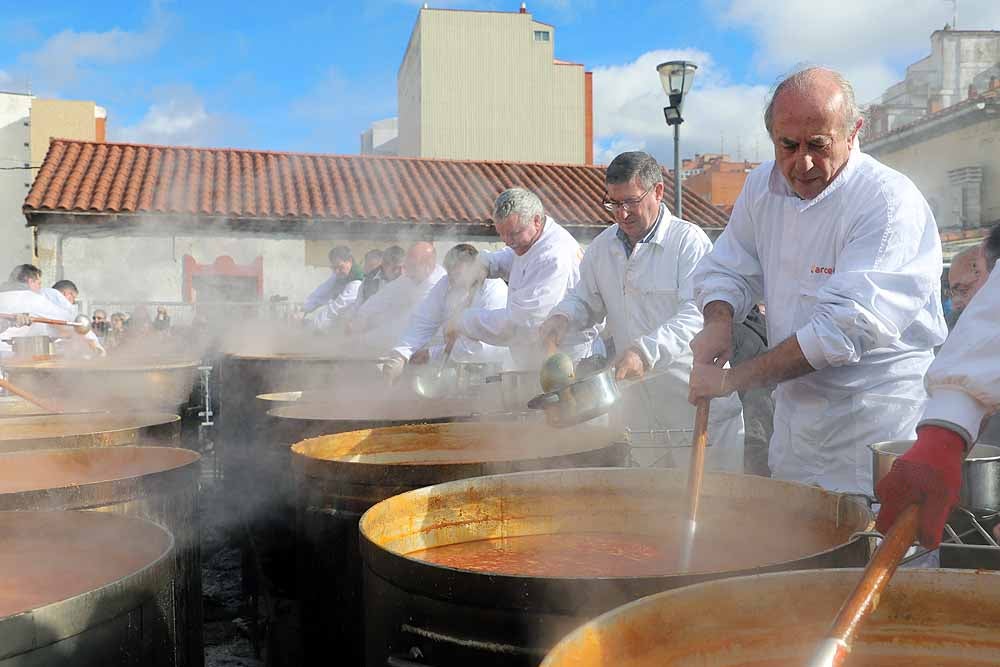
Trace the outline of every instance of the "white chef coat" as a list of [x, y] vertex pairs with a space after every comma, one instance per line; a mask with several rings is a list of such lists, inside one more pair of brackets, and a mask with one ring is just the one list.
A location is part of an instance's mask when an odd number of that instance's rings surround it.
[[695, 293], [700, 306], [719, 299], [733, 305], [736, 322], [742, 321], [754, 303], [766, 303], [768, 339], [773, 347], [794, 334], [814, 372], [780, 384], [776, 390], [775, 427], [769, 450], [769, 463], [774, 477], [814, 484], [833, 490], [872, 494], [871, 456], [867, 446], [877, 441], [912, 438], [926, 398], [922, 378], [933, 358], [932, 349], [945, 339], [946, 327], [940, 302], [941, 248], [935, 221], [927, 202], [908, 178], [856, 150], [831, 184], [814, 199], [798, 199], [772, 161], [752, 170], [736, 203], [727, 228], [695, 272]]
[[[92, 330], [82, 335], [74, 332], [55, 341], [56, 348], [60, 353], [70, 357], [91, 357], [99, 351], [104, 352], [104, 348], [96, 334]], [[71, 303], [62, 292], [53, 288], [42, 288], [41, 294], [52, 303], [64, 311], [64, 315], [59, 318], [72, 322], [79, 314], [77, 306]]]
[[[361, 291], [362, 281], [358, 280], [353, 280], [347, 282], [336, 296], [323, 305], [318, 307], [312, 315], [314, 326], [319, 329], [328, 329], [335, 326], [341, 318], [350, 317], [357, 302]], [[323, 289], [322, 284], [313, 294]]]
[[[661, 203], [658, 221], [647, 241], [637, 243], [628, 258], [616, 223], [600, 234], [588, 247], [580, 267], [580, 280], [551, 312], [567, 316], [573, 330], [591, 326], [605, 319], [618, 357], [633, 346], [639, 350], [651, 373], [663, 373], [622, 391], [624, 399], [622, 418], [628, 427], [635, 430], [693, 428], [694, 408], [688, 402], [689, 379], [693, 363], [690, 341], [703, 327], [703, 318], [695, 302], [691, 277], [699, 260], [709, 252], [713, 244], [698, 226], [672, 216]], [[710, 469], [739, 472], [743, 471], [743, 436], [742, 407], [737, 396], [713, 400], [710, 409], [710, 447], [705, 461]], [[686, 462], [688, 450], [673, 451], [673, 462], [681, 466]]]
[[927, 373], [926, 383], [930, 396], [921, 423], [939, 423], [953, 428], [958, 427], [968, 442], [974, 441], [978, 436], [983, 418], [1000, 410], [1000, 302], [1000, 271], [994, 269], [985, 284], [970, 302]]
[[352, 324], [352, 330], [361, 348], [376, 356], [381, 356], [394, 346], [407, 326], [410, 316], [431, 290], [446, 274], [445, 270], [438, 264], [426, 280], [417, 283], [408, 276], [404, 275], [387, 284], [358, 308]]
[[[487, 267], [488, 278], [499, 278], [508, 282], [508, 295], [505, 308], [470, 308], [465, 311], [460, 320], [461, 333], [465, 336], [497, 346], [508, 346], [517, 370], [538, 370], [546, 356], [538, 334], [538, 328], [571, 287], [580, 279], [579, 267], [583, 252], [578, 242], [550, 217], [546, 217], [541, 235], [524, 255], [518, 256], [509, 247], [495, 252], [480, 253], [479, 260]], [[592, 327], [563, 338], [561, 349], [576, 361], [590, 355], [598, 330]]]
[[[405, 330], [393, 351], [409, 360], [413, 353], [427, 346], [450, 317], [455, 307], [450, 304], [449, 279], [447, 274], [435, 285], [413, 313]], [[508, 365], [509, 355], [506, 348], [494, 346], [460, 335], [456, 340], [450, 359], [455, 362], [494, 363], [503, 366]], [[474, 308], [495, 309], [504, 308], [507, 300], [508, 286], [500, 279], [486, 279], [476, 290], [468, 307]]]
[[[26, 288], [22, 290], [0, 291], [0, 313], [10, 314], [27, 313], [33, 316], [53, 319], [66, 320], [66, 313], [61, 307], [57, 306], [44, 296]], [[55, 339], [73, 333], [71, 328], [35, 323], [25, 327], [9, 326], [14, 322], [0, 318], [0, 356], [9, 355], [13, 349], [7, 341], [14, 337], [43, 335]]]

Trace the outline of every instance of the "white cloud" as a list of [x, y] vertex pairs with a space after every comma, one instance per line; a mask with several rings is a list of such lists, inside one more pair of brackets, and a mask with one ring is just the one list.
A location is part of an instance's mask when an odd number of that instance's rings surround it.
[[94, 66], [106, 66], [130, 63], [152, 55], [159, 49], [165, 38], [170, 20], [169, 16], [160, 11], [159, 6], [154, 3], [150, 20], [144, 29], [133, 31], [116, 28], [101, 32], [79, 32], [69, 29], [64, 30], [47, 39], [38, 49], [21, 54], [18, 59], [21, 66], [30, 72], [33, 87], [47, 94], [54, 94], [61, 88], [78, 82], [82, 75]]
[[141, 119], [134, 125], [110, 129], [112, 139], [131, 142], [175, 145], [218, 146], [227, 144], [225, 139], [233, 128], [224, 115], [208, 111], [202, 98], [190, 87], [173, 87], [158, 90], [154, 95], [155, 100]]
[[[729, 26], [749, 29], [756, 43], [755, 61], [763, 71], [783, 71], [805, 62], [831, 66], [841, 70], [854, 85], [859, 101], [868, 102], [879, 96], [887, 86], [900, 79], [908, 62], [930, 51], [929, 35], [952, 20], [952, 4], [941, 0], [842, 0], [826, 9], [812, 0], [728, 0], [721, 8], [723, 23]], [[1000, 3], [995, 0], [962, 0], [959, 4], [958, 27], [962, 29], [995, 29], [1000, 22]]]
[[770, 143], [763, 128], [762, 113], [767, 91], [766, 86], [732, 84], [715, 64], [710, 54], [695, 50], [669, 51], [649, 51], [626, 65], [594, 68], [595, 162], [606, 163], [618, 153], [625, 150], [647, 150], [663, 163], [673, 166], [673, 132], [665, 123], [662, 110], [667, 102], [656, 71], [656, 65], [666, 60], [685, 59], [699, 64], [693, 88], [686, 99], [684, 107], [684, 122], [681, 127], [682, 156], [689, 157], [695, 153], [718, 152], [724, 139], [726, 152], [735, 158], [738, 154], [745, 159], [769, 159]]

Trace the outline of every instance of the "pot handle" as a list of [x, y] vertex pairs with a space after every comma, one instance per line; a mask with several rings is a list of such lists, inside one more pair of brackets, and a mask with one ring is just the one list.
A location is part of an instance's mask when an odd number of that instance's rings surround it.
[[557, 392], [550, 392], [541, 394], [533, 398], [528, 402], [527, 407], [530, 409], [543, 409], [558, 404], [560, 401], [559, 396]]

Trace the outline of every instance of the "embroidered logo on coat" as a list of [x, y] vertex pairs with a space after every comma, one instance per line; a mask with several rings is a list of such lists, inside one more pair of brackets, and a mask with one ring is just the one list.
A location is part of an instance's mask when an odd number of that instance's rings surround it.
[[809, 273], [815, 274], [819, 274], [832, 275], [834, 272], [834, 267], [825, 267], [814, 265], [813, 264]]

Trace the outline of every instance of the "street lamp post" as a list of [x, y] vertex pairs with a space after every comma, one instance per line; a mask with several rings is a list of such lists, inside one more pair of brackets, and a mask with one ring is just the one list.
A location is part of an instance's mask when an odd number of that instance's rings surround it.
[[668, 61], [656, 66], [664, 90], [668, 98], [668, 105], [663, 109], [666, 123], [674, 128], [674, 175], [675, 181], [674, 214], [678, 219], [682, 217], [682, 196], [679, 125], [683, 123], [682, 110], [683, 101], [692, 84], [697, 65], [687, 61]]

